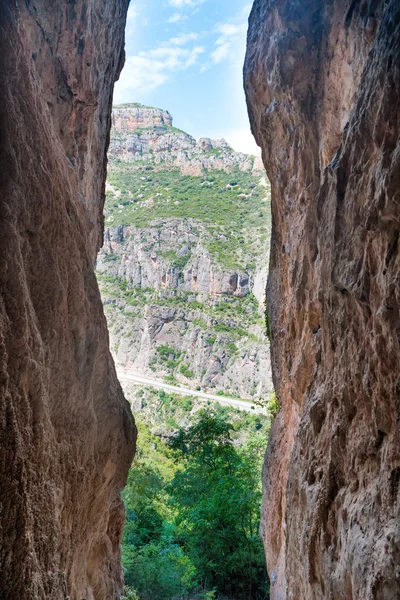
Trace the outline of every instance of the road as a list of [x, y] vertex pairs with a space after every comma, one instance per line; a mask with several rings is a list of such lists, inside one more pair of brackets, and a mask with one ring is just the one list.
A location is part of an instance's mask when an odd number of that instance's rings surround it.
[[210, 394], [196, 390], [192, 390], [188, 388], [171, 385], [164, 382], [147, 378], [142, 376], [136, 375], [131, 372], [117, 368], [117, 375], [120, 380], [130, 382], [137, 385], [147, 385], [147, 386], [159, 388], [174, 392], [186, 396], [192, 396], [207, 400], [217, 401], [222, 405], [226, 405], [234, 407], [240, 410], [251, 412], [258, 412], [260, 408], [248, 402], [222, 396]]

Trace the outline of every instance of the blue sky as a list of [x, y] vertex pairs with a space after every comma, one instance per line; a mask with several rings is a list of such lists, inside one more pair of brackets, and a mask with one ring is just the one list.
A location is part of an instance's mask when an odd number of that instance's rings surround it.
[[114, 104], [135, 101], [169, 110], [174, 118], [174, 125], [197, 137], [226, 138], [236, 150], [255, 153], [258, 149], [250, 132], [242, 85], [242, 71], [245, 49], [247, 21], [251, 6], [248, 0], [131, 0], [127, 21], [126, 38], [126, 63], [114, 93]]

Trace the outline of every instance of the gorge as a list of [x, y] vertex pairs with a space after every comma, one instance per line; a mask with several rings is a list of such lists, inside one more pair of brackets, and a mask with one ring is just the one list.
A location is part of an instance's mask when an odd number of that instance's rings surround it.
[[[243, 454], [238, 450], [241, 433], [235, 430], [232, 439], [223, 418], [216, 433], [207, 414], [176, 437], [174, 456], [163, 431], [157, 436], [141, 423], [137, 424], [145, 444], [129, 472], [136, 447], [137, 427], [117, 377], [111, 351], [122, 366], [251, 399], [272, 390], [265, 328], [270, 334], [272, 379], [278, 400], [264, 463], [261, 529], [271, 586], [270, 600], [395, 600], [400, 597], [400, 459], [399, 192], [400, 6], [397, 0], [255, 0], [250, 17], [243, 79], [251, 124], [271, 187], [258, 160], [232, 150], [226, 140], [197, 139], [174, 127], [170, 112], [134, 104], [112, 107], [113, 86], [123, 67], [127, 0], [70, 0], [66, 2], [3, 0], [0, 5], [0, 266], [0, 598], [6, 600], [117, 600], [124, 595], [121, 546], [125, 515], [120, 495], [126, 483], [127, 535], [143, 496], [140, 477], [149, 475], [147, 460], [157, 461], [183, 514], [198, 520], [198, 527], [185, 526], [187, 539], [214, 550], [216, 536], [193, 502], [208, 483], [204, 468], [216, 463], [213, 511], [228, 507], [231, 521], [242, 505], [250, 524], [259, 573], [261, 553], [254, 531], [259, 487], [252, 470], [262, 451], [256, 431], [269, 432], [270, 423], [254, 415], [235, 415], [236, 422], [246, 420], [243, 437], [255, 436]], [[153, 393], [142, 397], [151, 411], [159, 403], [173, 426], [192, 409], [187, 399]], [[232, 537], [222, 551], [206, 556], [220, 570], [238, 556]], [[217, 580], [224, 597], [252, 592], [252, 575], [244, 588]], [[168, 551], [189, 579], [192, 574], [175, 543], [168, 541]], [[133, 558], [125, 571], [133, 586], [145, 568]], [[168, 554], [152, 549], [150, 580]], [[267, 320], [260, 310], [268, 264]], [[152, 478], [154, 494], [145, 500], [157, 508], [159, 480]], [[239, 517], [231, 529], [237, 533], [242, 523]], [[193, 485], [185, 498], [185, 481]]]
[[264, 247], [262, 256], [268, 255], [270, 239], [270, 210], [269, 187], [259, 159], [233, 151], [225, 140], [200, 139], [196, 142], [191, 136], [173, 127], [172, 116], [164, 110], [133, 104], [113, 108], [107, 187], [105, 243], [98, 257], [96, 270], [109, 327], [112, 348], [117, 365], [138, 375], [182, 383], [187, 386], [252, 399], [266, 397], [272, 390], [268, 340], [265, 333], [265, 295], [266, 269], [258, 251]]

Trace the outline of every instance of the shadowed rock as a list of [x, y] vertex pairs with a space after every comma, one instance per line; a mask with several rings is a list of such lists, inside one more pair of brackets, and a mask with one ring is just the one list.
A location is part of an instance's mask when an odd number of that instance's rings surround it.
[[273, 427], [265, 464], [262, 527], [272, 585], [272, 599], [342, 599], [389, 600], [400, 597], [399, 499], [400, 438], [399, 433], [400, 354], [399, 349], [399, 191], [400, 7], [398, 1], [354, 2], [346, 0], [330, 3], [313, 0], [302, 2], [256, 0], [251, 14], [244, 76], [252, 129], [260, 146], [272, 188], [273, 231], [267, 301], [271, 328], [273, 374], [281, 409]]
[[46, 599], [57, 600], [106, 600], [119, 598], [122, 586], [120, 550], [124, 513], [120, 495], [134, 451], [135, 429], [129, 407], [122, 394], [108, 347], [108, 335], [93, 267], [102, 239], [106, 152], [111, 111], [112, 86], [123, 64], [123, 35], [127, 5], [125, 0], [79, 0], [59, 3], [42, 0], [19, 2], [3, 0], [0, 7], [0, 64], [1, 78], [0, 129], [0, 544], [0, 597], [4, 600]]

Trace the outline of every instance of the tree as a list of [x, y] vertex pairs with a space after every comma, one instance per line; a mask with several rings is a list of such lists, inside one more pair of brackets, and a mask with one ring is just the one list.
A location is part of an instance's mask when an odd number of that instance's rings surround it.
[[263, 551], [258, 534], [259, 510], [261, 500], [260, 479], [261, 453], [249, 448], [240, 449], [235, 447], [231, 437], [232, 426], [222, 417], [209, 410], [199, 412], [198, 422], [186, 430], [181, 430], [171, 445], [180, 452], [179, 460], [184, 463], [184, 469], [176, 473], [169, 489], [170, 501], [176, 510], [177, 539], [197, 569], [198, 576], [205, 590], [215, 589], [219, 592], [235, 598], [267, 598], [267, 585]]

